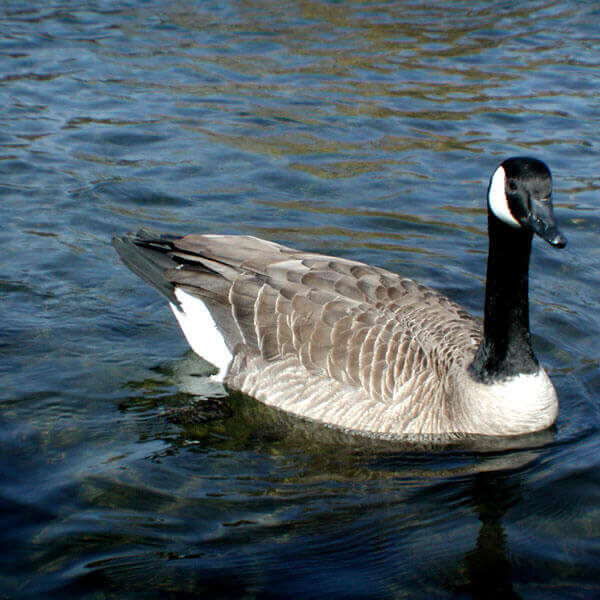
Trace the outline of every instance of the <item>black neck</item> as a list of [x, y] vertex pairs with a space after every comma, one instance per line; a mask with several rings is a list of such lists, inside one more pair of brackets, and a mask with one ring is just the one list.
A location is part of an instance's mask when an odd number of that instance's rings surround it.
[[484, 338], [469, 369], [471, 374], [477, 381], [486, 382], [498, 381], [521, 373], [536, 373], [539, 367], [531, 346], [529, 325], [528, 276], [532, 237], [532, 232], [513, 228], [498, 219], [488, 209], [489, 252], [487, 270], [484, 322]]

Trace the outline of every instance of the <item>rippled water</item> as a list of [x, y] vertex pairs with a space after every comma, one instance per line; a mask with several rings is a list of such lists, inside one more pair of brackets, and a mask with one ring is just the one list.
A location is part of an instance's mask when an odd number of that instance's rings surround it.
[[[0, 244], [0, 509], [0, 596], [13, 598], [332, 597], [430, 598], [463, 597], [592, 598], [600, 596], [599, 284], [600, 12], [595, 2], [442, 2], [433, 9], [420, 2], [227, 1], [5, 2], [0, 7]], [[556, 429], [530, 440], [525, 448], [487, 450], [410, 448], [368, 442], [297, 422], [281, 422], [273, 412], [240, 395], [224, 396], [196, 375], [206, 367], [190, 353], [164, 301], [120, 264], [110, 244], [110, 235], [145, 226], [161, 231], [250, 233], [292, 245], [378, 264], [433, 285], [481, 316], [486, 250], [484, 197], [489, 173], [504, 157], [528, 153], [544, 159], [554, 171], [556, 211], [570, 244], [560, 253], [536, 241], [532, 265], [532, 322], [535, 348], [557, 386], [562, 407]], [[185, 420], [188, 408], [197, 407], [205, 422]]]

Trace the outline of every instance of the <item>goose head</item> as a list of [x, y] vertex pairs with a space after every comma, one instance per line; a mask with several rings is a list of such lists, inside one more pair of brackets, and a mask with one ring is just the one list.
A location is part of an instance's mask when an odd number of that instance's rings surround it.
[[546, 164], [538, 159], [527, 157], [513, 157], [504, 161], [492, 175], [488, 191], [488, 210], [498, 219], [512, 228], [537, 234], [554, 247], [563, 248], [567, 242], [565, 237], [559, 230], [553, 214], [552, 193], [552, 179], [550, 171]]

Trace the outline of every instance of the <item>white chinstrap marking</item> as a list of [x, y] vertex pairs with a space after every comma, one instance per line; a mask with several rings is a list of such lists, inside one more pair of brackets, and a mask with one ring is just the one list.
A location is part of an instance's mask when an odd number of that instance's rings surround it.
[[511, 213], [506, 195], [505, 186], [505, 173], [504, 169], [501, 165], [494, 173], [491, 180], [488, 197], [489, 206], [495, 216], [507, 224], [514, 228], [521, 228], [521, 226]]
[[175, 288], [175, 295], [182, 308], [170, 303], [171, 308], [190, 346], [198, 355], [218, 368], [218, 373], [212, 376], [212, 380], [222, 382], [227, 372], [233, 357], [231, 352], [225, 343], [223, 336], [218, 329], [210, 312], [202, 300], [190, 294], [179, 288]]

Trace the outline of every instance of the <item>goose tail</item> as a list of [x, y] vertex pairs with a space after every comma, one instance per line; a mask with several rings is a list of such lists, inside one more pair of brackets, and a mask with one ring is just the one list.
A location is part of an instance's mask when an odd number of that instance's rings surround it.
[[137, 232], [132, 232], [119, 236], [113, 236], [112, 243], [120, 257], [127, 267], [172, 303], [178, 304], [173, 284], [169, 282], [165, 275], [167, 271], [177, 267], [178, 263], [166, 253], [174, 248], [169, 236], [157, 234], [147, 229], [141, 229]]
[[201, 257], [195, 257], [198, 262], [194, 265], [194, 282], [186, 285], [185, 281], [179, 286], [175, 281], [174, 273], [179, 274], [182, 261], [174, 242], [180, 238], [173, 236], [157, 234], [145, 229], [113, 237], [112, 242], [117, 252], [127, 267], [167, 299], [180, 327], [192, 349], [202, 358], [218, 369], [212, 380], [223, 381], [233, 357], [232, 349], [235, 343], [234, 337], [228, 334], [232, 328], [228, 314], [230, 310], [224, 310], [227, 298], [219, 291], [225, 291], [229, 286], [222, 276], [201, 263]]

